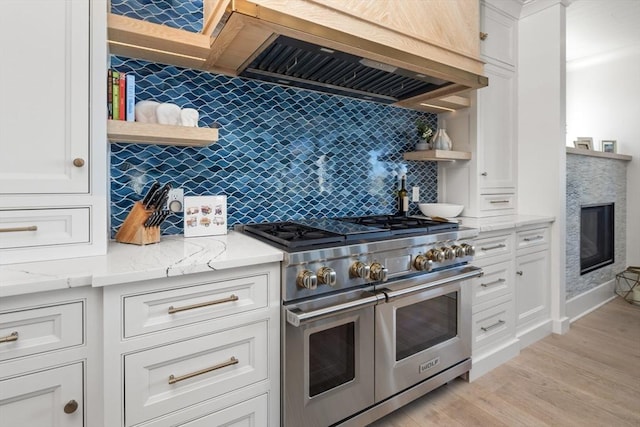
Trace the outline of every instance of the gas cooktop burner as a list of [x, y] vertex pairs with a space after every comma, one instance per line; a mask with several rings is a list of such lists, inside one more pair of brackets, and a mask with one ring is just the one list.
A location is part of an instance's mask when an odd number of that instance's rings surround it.
[[446, 231], [454, 231], [458, 229], [458, 224], [450, 222], [440, 222], [422, 218], [397, 216], [393, 215], [377, 215], [375, 216], [351, 217], [332, 219], [315, 219], [268, 223], [249, 224], [244, 226], [244, 231], [282, 246], [288, 249], [293, 249], [335, 246], [357, 242], [370, 242], [411, 235], [429, 234]]

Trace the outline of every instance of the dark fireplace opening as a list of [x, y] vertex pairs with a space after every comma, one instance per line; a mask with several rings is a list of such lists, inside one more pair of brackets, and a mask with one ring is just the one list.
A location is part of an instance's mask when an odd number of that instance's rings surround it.
[[580, 274], [582, 275], [610, 264], [614, 263], [614, 204], [599, 204], [597, 205], [587, 205], [581, 207], [580, 259]]

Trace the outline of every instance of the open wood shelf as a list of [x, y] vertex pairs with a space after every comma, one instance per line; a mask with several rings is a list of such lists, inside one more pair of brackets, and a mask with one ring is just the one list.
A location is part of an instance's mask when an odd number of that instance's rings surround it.
[[112, 120], [108, 120], [107, 127], [107, 131], [108, 139], [112, 142], [136, 143], [181, 146], [190, 146], [197, 147], [210, 145], [218, 140], [218, 129], [214, 128], [203, 128], [179, 126]]
[[417, 151], [404, 153], [404, 160], [421, 161], [444, 161], [467, 160], [471, 160], [471, 153], [467, 152], [444, 150], [423, 150]]
[[613, 153], [603, 152], [592, 150], [583, 149], [570, 147], [566, 147], [567, 154], [572, 154], [588, 156], [604, 158], [619, 160], [628, 161], [632, 161], [632, 156], [628, 155]]

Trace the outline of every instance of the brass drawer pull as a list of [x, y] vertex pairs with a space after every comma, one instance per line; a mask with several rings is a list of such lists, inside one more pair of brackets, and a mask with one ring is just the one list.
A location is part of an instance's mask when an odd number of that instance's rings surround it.
[[14, 333], [13, 331], [10, 335], [3, 337], [0, 338], [0, 343], [3, 343], [17, 341], [19, 337], [18, 333], [16, 330]]
[[509, 200], [492, 200], [488, 203], [495, 204], [509, 203]]
[[73, 400], [70, 400], [70, 401], [66, 403], [63, 409], [64, 413], [68, 414], [72, 414], [73, 413], [78, 409], [78, 405], [77, 401]]
[[502, 278], [500, 278], [492, 282], [486, 283], [482, 283], [481, 286], [484, 287], [489, 287], [489, 286], [505, 282], [506, 280]]
[[486, 327], [481, 327], [481, 330], [485, 332], [489, 331], [502, 325], [506, 323], [506, 322], [502, 320], [498, 320], [498, 322]]
[[483, 251], [487, 251], [497, 249], [505, 248], [507, 246], [504, 244], [498, 244], [498, 245], [487, 247], [481, 247], [482, 252]]
[[516, 274], [520, 276], [523, 276], [523, 271], [516, 271]]
[[484, 32], [480, 32], [479, 35], [480, 41], [481, 39], [483, 41], [487, 39], [488, 35], [488, 33]]
[[229, 297], [217, 300], [196, 304], [180, 307], [175, 308], [171, 305], [168, 309], [168, 314], [172, 314], [183, 311], [214, 305], [223, 303], [228, 302], [236, 301], [240, 298], [232, 293]]
[[229, 366], [234, 365], [239, 363], [239, 360], [232, 356], [228, 361], [215, 365], [211, 367], [200, 370], [192, 373], [186, 374], [182, 376], [176, 377], [170, 374], [168, 382], [170, 384], [174, 384], [180, 381], [184, 380], [213, 371], [219, 369]]
[[33, 231], [37, 231], [38, 227], [34, 225], [32, 226], [18, 227], [0, 228], [0, 232], [14, 232]]
[[527, 238], [522, 239], [526, 242], [529, 242], [543, 239], [544, 237], [545, 236], [537, 235], [535, 237]]

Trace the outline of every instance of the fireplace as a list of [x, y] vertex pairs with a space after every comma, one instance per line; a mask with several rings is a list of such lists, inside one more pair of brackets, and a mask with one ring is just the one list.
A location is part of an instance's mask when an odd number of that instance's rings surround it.
[[580, 275], [599, 269], [604, 266], [614, 263], [614, 204], [599, 204], [595, 205], [582, 205], [581, 210], [580, 235]]

